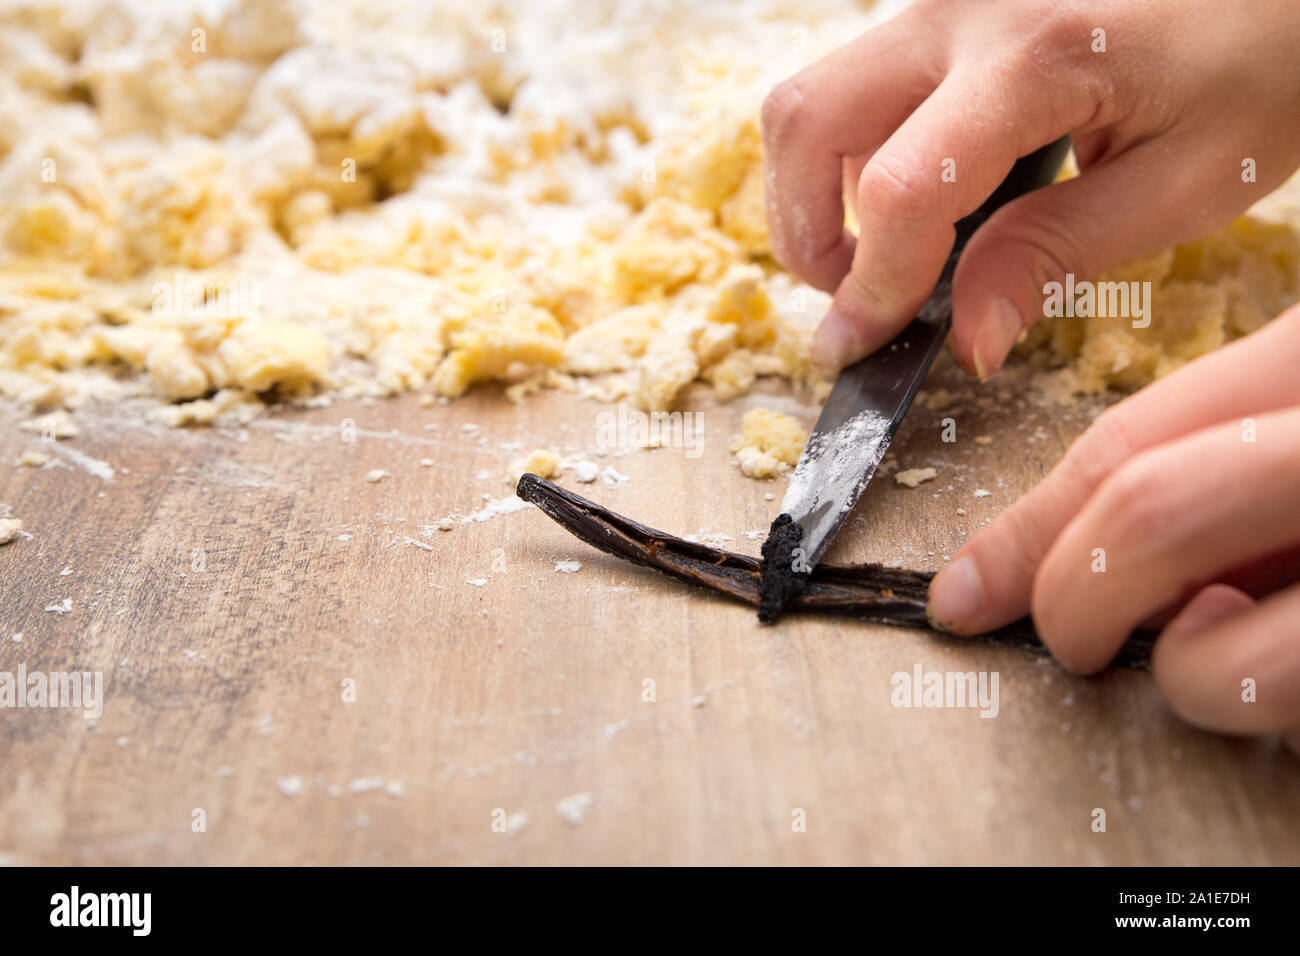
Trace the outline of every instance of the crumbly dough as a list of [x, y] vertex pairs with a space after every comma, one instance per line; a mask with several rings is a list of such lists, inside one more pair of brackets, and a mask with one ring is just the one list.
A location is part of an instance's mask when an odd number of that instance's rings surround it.
[[1288, 207], [1291, 197], [1300, 195], [1299, 177], [1246, 216], [1202, 240], [1190, 242], [1128, 264], [1101, 277], [1100, 281], [1151, 282], [1152, 311], [1150, 328], [1133, 328], [1130, 317], [1063, 317], [1046, 319], [1032, 329], [1017, 350], [1042, 366], [1058, 369], [1039, 377], [1039, 386], [1062, 397], [1082, 393], [1098, 393], [1109, 387], [1138, 388], [1227, 343], [1258, 328], [1300, 299], [1300, 216]]
[[561, 458], [558, 452], [548, 449], [536, 449], [527, 455], [516, 459], [509, 464], [508, 474], [511, 484], [517, 484], [524, 473], [531, 473], [543, 478], [550, 478], [557, 472]]
[[[144, 396], [157, 402], [154, 418], [177, 426], [251, 417], [266, 399], [326, 391], [352, 397], [384, 396], [418, 388], [453, 399], [481, 382], [505, 382], [514, 401], [543, 386], [664, 410], [698, 381], [725, 398], [745, 393], [763, 375], [824, 388], [807, 360], [811, 331], [829, 300], [774, 265], [764, 213], [759, 106], [772, 85], [892, 12], [857, 0], [742, 0], [725, 4], [667, 2], [406, 3], [395, 0], [27, 0], [0, 8], [0, 394], [44, 409]], [[1024, 345], [1045, 367], [1066, 365], [1056, 384], [1066, 392], [1137, 385], [1259, 324], [1296, 297], [1296, 208], [1274, 229], [1249, 220], [1128, 269], [1158, 282], [1153, 331], [1128, 331], [1095, 319], [1045, 322]]]
[[937, 469], [932, 467], [903, 470], [895, 474], [895, 481], [900, 485], [913, 488], [924, 482], [934, 479], [937, 475]]
[[16, 466], [21, 467], [41, 468], [50, 462], [51, 456], [43, 453], [29, 450], [22, 453], [16, 461]]
[[741, 6], [664, 3], [409, 4], [386, 0], [188, 0], [162, 5], [144, 0], [30, 0], [0, 13], [0, 395], [52, 408], [145, 395], [166, 407], [155, 418], [178, 426], [249, 416], [261, 400], [329, 389], [348, 396], [381, 396], [421, 387], [454, 398], [480, 382], [504, 381], [515, 400], [540, 387], [574, 387], [573, 375], [602, 378], [589, 394], [666, 409], [692, 381], [705, 381], [723, 396], [741, 395], [763, 374], [809, 382], [808, 337], [827, 300], [774, 268], [763, 211], [758, 107], [770, 85], [874, 21], [869, 5], [849, 0], [747, 0]]
[[798, 421], [790, 415], [761, 408], [747, 411], [742, 420], [742, 433], [733, 440], [731, 447], [741, 470], [746, 476], [756, 478], [770, 478], [785, 472], [798, 461], [801, 452], [808, 439], [808, 433]]
[[8, 544], [14, 540], [23, 529], [23, 523], [21, 519], [6, 517], [0, 517], [0, 545]]

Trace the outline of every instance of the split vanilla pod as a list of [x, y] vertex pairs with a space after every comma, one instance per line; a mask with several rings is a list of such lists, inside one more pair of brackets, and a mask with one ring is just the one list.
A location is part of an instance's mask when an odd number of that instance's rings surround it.
[[[524, 474], [518, 482], [517, 495], [537, 507], [566, 530], [601, 551], [759, 608], [761, 603], [761, 560], [676, 537], [618, 514], [534, 474]], [[919, 628], [941, 635], [930, 626], [924, 609], [931, 573], [866, 564], [846, 567], [818, 566], [812, 570], [802, 588], [790, 596], [785, 608], [790, 611], [840, 615], [878, 624]], [[949, 638], [960, 641], [1018, 648], [1041, 655], [1049, 653], [1027, 617], [992, 632], [974, 637]], [[1112, 660], [1116, 666], [1148, 670], [1155, 632], [1136, 631]]]

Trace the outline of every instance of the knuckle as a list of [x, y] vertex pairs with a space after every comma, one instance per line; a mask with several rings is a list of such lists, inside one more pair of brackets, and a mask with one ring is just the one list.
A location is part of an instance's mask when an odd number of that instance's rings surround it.
[[1085, 57], [1092, 58], [1091, 44], [1093, 31], [1098, 27], [1096, 12], [1089, 10], [1090, 3], [1085, 0], [1058, 0], [1052, 3], [1021, 9], [1021, 21], [1015, 24], [1013, 30], [1021, 40], [1014, 46], [1035, 63], [1054, 62], [1059, 65], [1064, 61], [1082, 62]]
[[1060, 466], [1064, 474], [1076, 475], [1089, 487], [1098, 487], [1122, 463], [1133, 456], [1136, 446], [1130, 434], [1125, 408], [1121, 404], [1109, 408], [1096, 418], [1092, 424], [1068, 449]]
[[1168, 532], [1182, 506], [1171, 492], [1164, 465], [1158, 455], [1146, 451], [1127, 461], [1103, 481], [1098, 493], [1099, 519], [1106, 532], [1116, 531], [1122, 535], [1122, 540], [1140, 546]]
[[1013, 31], [1019, 41], [1003, 49], [1008, 73], [1023, 84], [1030, 83], [1041, 93], [1042, 121], [1053, 122], [1065, 118], [1080, 125], [1098, 111], [1115, 111], [1120, 93], [1114, 74], [1115, 56], [1096, 53], [1093, 46], [1097, 39], [1094, 33], [1100, 25], [1089, 3], [1076, 0], [1059, 0], [1034, 8], [1031, 18], [1015, 25]]
[[1087, 13], [1087, 5], [1076, 2], [1057, 2], [1034, 10], [1037, 19], [1036, 38], [1040, 44], [1056, 51], [1067, 51], [1082, 47], [1087, 50], [1092, 31], [1096, 26], [1096, 15]]
[[764, 100], [760, 113], [760, 121], [764, 140], [770, 144], [783, 140], [798, 124], [804, 109], [805, 99], [797, 77], [791, 77], [781, 82], [770, 91]]
[[894, 154], [882, 152], [872, 158], [864, 167], [857, 186], [857, 200], [860, 207], [879, 210], [893, 221], [914, 222], [933, 217], [940, 209], [936, 201], [936, 188], [939, 173], [928, 175]]

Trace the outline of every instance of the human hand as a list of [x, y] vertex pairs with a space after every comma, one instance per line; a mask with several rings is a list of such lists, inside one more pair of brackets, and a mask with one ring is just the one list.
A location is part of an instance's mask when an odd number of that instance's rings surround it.
[[[1032, 612], [1038, 633], [1053, 654], [1072, 670], [1088, 674], [1104, 667], [1135, 627], [1165, 622], [1152, 654], [1155, 681], [1176, 712], [1197, 726], [1228, 733], [1282, 733], [1300, 754], [1300, 373], [1300, 304], [1259, 331], [1176, 371], [1104, 412], [1043, 481], [969, 541], [931, 583], [928, 615], [936, 627], [967, 635], [987, 631]], [[1254, 680], [1254, 702], [1243, 700], [1246, 679]]]
[[[887, 343], [910, 321], [936, 282], [954, 240], [954, 222], [978, 208], [1020, 157], [1069, 133], [1083, 174], [1009, 203], [976, 232], [963, 254], [954, 279], [952, 349], [961, 365], [984, 380], [998, 368], [1019, 336], [1043, 314], [1043, 286], [1070, 273], [1086, 279], [1129, 259], [1213, 231], [1279, 184], [1300, 164], [1300, 5], [1285, 2], [1197, 0], [924, 0], [773, 89], [763, 107], [767, 213], [775, 257], [803, 280], [834, 295], [833, 306], [816, 333], [813, 357], [823, 366], [842, 367]], [[855, 178], [858, 238], [844, 229], [843, 178]], [[1258, 181], [1243, 181], [1248, 159]]]

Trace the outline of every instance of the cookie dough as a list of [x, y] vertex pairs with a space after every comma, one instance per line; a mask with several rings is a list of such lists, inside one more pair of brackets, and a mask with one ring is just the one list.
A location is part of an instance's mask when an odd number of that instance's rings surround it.
[[1099, 281], [1151, 283], [1151, 326], [1137, 329], [1129, 317], [1063, 317], [1045, 319], [1032, 329], [1017, 351], [1042, 367], [1055, 370], [1039, 377], [1040, 387], [1061, 396], [1101, 392], [1109, 387], [1134, 390], [1223, 345], [1253, 331], [1300, 299], [1300, 217], [1287, 207], [1291, 196], [1300, 196], [1299, 177], [1247, 215], [1215, 234], [1128, 264], [1101, 277]]
[[747, 412], [742, 419], [742, 433], [733, 440], [731, 447], [742, 473], [752, 478], [770, 478], [786, 472], [796, 463], [808, 439], [808, 433], [797, 420], [790, 415], [757, 407]]
[[0, 545], [8, 544], [14, 540], [23, 530], [23, 523], [20, 519], [8, 517], [0, 517]]
[[[250, 417], [268, 400], [320, 392], [374, 398], [417, 388], [451, 399], [482, 383], [501, 382], [516, 400], [541, 387], [573, 388], [592, 397], [666, 410], [697, 381], [730, 399], [765, 375], [826, 388], [808, 363], [809, 338], [829, 299], [785, 274], [773, 261], [764, 217], [759, 107], [771, 86], [893, 11], [854, 0], [750, 0], [690, 7], [557, 0], [546, 4], [405, 4], [357, 0], [302, 4], [291, 0], [31, 0], [0, 9], [0, 395], [43, 409], [146, 396], [157, 404], [153, 417], [176, 426]], [[1153, 327], [1140, 333], [1094, 319], [1042, 323], [1023, 346], [1065, 392], [1136, 386], [1253, 327], [1297, 298], [1296, 208], [1274, 227], [1252, 218], [1122, 271], [1157, 282]]]
[[558, 470], [561, 457], [557, 452], [547, 449], [536, 449], [527, 455], [516, 459], [510, 463], [508, 470], [508, 477], [512, 485], [517, 483], [524, 473], [531, 473], [543, 478], [552, 478]]
[[896, 473], [894, 477], [897, 484], [910, 488], [914, 488], [924, 482], [934, 479], [937, 475], [937, 469], [933, 467], [925, 467], [905, 470]]
[[703, 380], [724, 396], [740, 395], [764, 374], [809, 381], [808, 336], [826, 301], [773, 267], [763, 214], [759, 106], [770, 86], [878, 17], [856, 0], [757, 0], [690, 11], [611, 7], [572, 0], [548, 5], [380, 4], [350, 0], [308, 5], [284, 0], [154, 3], [137, 0], [34, 0], [0, 12], [0, 395], [35, 406], [55, 407], [146, 396], [175, 411], [154, 417], [173, 424], [200, 424], [246, 413], [256, 402], [329, 390], [348, 396], [381, 396], [421, 387], [453, 399], [479, 383], [505, 382], [517, 398], [536, 387], [573, 387], [572, 375], [599, 377], [598, 396], [667, 409], [689, 383]]

